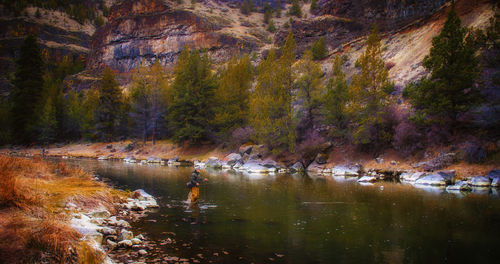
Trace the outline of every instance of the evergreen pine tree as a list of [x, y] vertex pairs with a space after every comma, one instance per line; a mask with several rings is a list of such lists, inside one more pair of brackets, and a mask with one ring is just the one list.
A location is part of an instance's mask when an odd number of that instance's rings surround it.
[[213, 120], [214, 127], [218, 133], [219, 138], [227, 138], [234, 129], [246, 125], [249, 113], [249, 102], [251, 83], [253, 76], [252, 66], [249, 56], [246, 55], [239, 59], [235, 56], [229, 61], [226, 67], [224, 67], [218, 79], [218, 86], [215, 95], [215, 101], [216, 105], [215, 110], [215, 116]]
[[320, 60], [326, 57], [328, 52], [324, 38], [325, 37], [321, 37], [313, 43], [311, 48], [312, 54], [314, 60]]
[[322, 79], [323, 73], [319, 64], [313, 61], [312, 51], [307, 50], [297, 66], [299, 74], [296, 84], [298, 95], [298, 99], [303, 102], [302, 107], [304, 111], [301, 120], [301, 128], [308, 130], [313, 128], [314, 121], [314, 117], [318, 115], [318, 110], [320, 105], [321, 97]]
[[264, 13], [264, 23], [267, 25], [272, 17], [272, 6], [268, 3], [266, 2], [264, 5], [263, 9]]
[[207, 55], [201, 56], [198, 51], [191, 52], [187, 45], [181, 53], [175, 69], [175, 79], [172, 85], [172, 102], [169, 109], [169, 121], [173, 131], [173, 139], [177, 142], [182, 142], [189, 141], [192, 143], [200, 142], [201, 140], [208, 139], [211, 131], [210, 125], [208, 121], [213, 119], [213, 101], [216, 84], [211, 72], [211, 64]]
[[476, 104], [479, 98], [477, 88], [473, 85], [479, 75], [478, 61], [476, 54], [477, 48], [471, 36], [466, 28], [461, 27], [461, 22], [455, 10], [455, 5], [453, 4], [441, 33], [433, 39], [430, 54], [425, 57], [423, 63], [424, 67], [431, 72], [430, 77], [422, 79], [418, 85], [409, 85], [405, 91], [405, 95], [409, 97], [412, 104], [417, 109], [419, 113], [425, 116], [433, 116], [442, 122], [456, 122], [457, 114], [466, 111]]
[[69, 91], [65, 98], [64, 102], [65, 116], [65, 133], [69, 139], [80, 139], [82, 136], [82, 127], [81, 125], [84, 119], [84, 113], [83, 109], [84, 105], [82, 98], [81, 93], [71, 90], [73, 91]]
[[122, 104], [123, 104], [122, 97], [122, 93], [120, 88], [114, 77], [112, 69], [108, 67], [104, 71], [98, 91], [98, 106], [95, 113], [96, 125], [96, 129], [99, 137], [103, 140], [111, 140], [118, 134], [121, 116], [123, 111]]
[[54, 141], [56, 137], [57, 129], [56, 112], [55, 105], [52, 101], [52, 97], [48, 97], [45, 103], [40, 116], [37, 123], [38, 137], [38, 141], [41, 143], [46, 144], [50, 143]]
[[146, 66], [144, 61], [134, 74], [130, 93], [131, 109], [130, 113], [136, 125], [136, 130], [140, 132], [140, 134], [143, 139], [143, 143], [145, 145], [150, 133], [151, 134], [152, 142], [154, 146], [159, 133], [160, 125], [165, 118], [166, 108], [166, 95], [167, 83], [163, 75], [163, 71], [158, 60], [151, 67]]
[[289, 151], [294, 152], [297, 135], [296, 130], [296, 125], [293, 118], [293, 107], [292, 107], [294, 83], [296, 77], [292, 69], [292, 66], [296, 60], [295, 52], [296, 44], [292, 31], [290, 30], [284, 45], [282, 49], [282, 53], [279, 62], [279, 74], [278, 78], [279, 82], [278, 99], [277, 103], [280, 104], [283, 109], [282, 115], [277, 125], [284, 130], [284, 134], [283, 141], [287, 143], [288, 149]]
[[293, 117], [292, 98], [292, 94], [294, 86], [295, 76], [292, 70], [292, 66], [295, 61], [295, 42], [291, 30], [282, 49], [282, 55], [277, 61], [274, 49], [271, 49], [266, 59], [261, 62], [258, 68], [257, 82], [254, 93], [250, 101], [250, 124], [254, 128], [256, 141], [264, 143], [276, 152], [287, 148], [292, 153], [295, 149], [295, 145], [297, 136], [295, 121]]
[[167, 79], [164, 75], [163, 69], [158, 59], [153, 65], [151, 69], [151, 91], [150, 95], [151, 109], [151, 130], [152, 144], [156, 144], [156, 140], [161, 133], [164, 126], [164, 122], [167, 112], [166, 112], [168, 105], [168, 84]]
[[318, 5], [317, 7], [317, 0], [312, 0], [310, 7], [310, 13], [313, 13], [314, 10], [317, 9]]
[[275, 118], [282, 114], [280, 110], [281, 106], [277, 104], [278, 90], [277, 86], [279, 85], [277, 80], [278, 68], [278, 64], [274, 49], [271, 49], [266, 58], [259, 63], [258, 70], [257, 81], [254, 92], [250, 99], [250, 124], [255, 132], [255, 141], [265, 144], [272, 148], [283, 143], [284, 142], [277, 142], [277, 138], [279, 129], [276, 125]]
[[[61, 140], [67, 137], [66, 133], [65, 124], [65, 115], [66, 113], [63, 98], [63, 83], [61, 79], [54, 79], [51, 74], [46, 74], [44, 78], [44, 89], [42, 98], [45, 103], [38, 106], [39, 108], [39, 116], [45, 114], [42, 109], [48, 109], [46, 102], [49, 98], [53, 105], [54, 115], [56, 122], [55, 129], [56, 133], [55, 138]], [[41, 128], [36, 127], [37, 132]]]
[[149, 75], [148, 68], [143, 60], [141, 65], [137, 68], [134, 74], [130, 92], [131, 108], [131, 115], [134, 122], [137, 130], [141, 136], [143, 140], [143, 145], [145, 145], [148, 137], [148, 133], [150, 128], [151, 110], [151, 103], [149, 99], [149, 95], [151, 92], [151, 79]]
[[393, 83], [388, 80], [388, 71], [382, 58], [381, 44], [377, 25], [374, 24], [366, 45], [366, 50], [357, 61], [361, 68], [361, 72], [353, 76], [350, 88], [349, 95], [348, 110], [352, 119], [353, 139], [355, 144], [364, 147], [372, 148], [376, 150], [389, 143], [392, 138], [392, 127], [388, 126], [386, 121], [387, 109], [391, 102], [390, 94], [394, 87]]
[[302, 17], [302, 11], [298, 0], [292, 0], [292, 6], [290, 7], [289, 14], [293, 16], [300, 17], [298, 18]]
[[346, 103], [348, 99], [348, 86], [345, 74], [342, 69], [343, 61], [341, 57], [337, 55], [332, 66], [332, 72], [333, 78], [330, 78], [327, 85], [326, 94], [323, 101], [325, 118], [326, 124], [330, 124], [335, 126], [332, 136], [339, 137], [346, 136], [347, 121], [346, 110]]
[[[98, 109], [100, 100], [99, 91], [95, 89], [88, 90], [84, 95], [80, 97], [80, 101], [82, 105], [81, 109], [82, 113], [77, 116], [82, 117], [79, 122], [82, 135], [84, 139], [94, 140], [98, 139], [97, 122], [97, 113], [96, 109]], [[77, 108], [76, 110], [81, 110]]]
[[36, 111], [40, 102], [44, 82], [42, 74], [43, 72], [43, 63], [40, 50], [35, 36], [31, 35], [25, 39], [20, 51], [20, 56], [16, 63], [16, 68], [15, 77], [13, 82], [14, 86], [11, 97], [12, 101], [11, 119], [12, 123], [12, 134], [15, 135], [14, 141], [18, 143], [29, 143], [36, 139], [34, 128], [37, 115]]
[[280, 18], [281, 16], [282, 7], [280, 6], [282, 5], [281, 0], [276, 0], [276, 7], [275, 9], [276, 17]]
[[271, 19], [267, 27], [267, 31], [272, 33], [276, 32], [276, 28], [273, 20]]

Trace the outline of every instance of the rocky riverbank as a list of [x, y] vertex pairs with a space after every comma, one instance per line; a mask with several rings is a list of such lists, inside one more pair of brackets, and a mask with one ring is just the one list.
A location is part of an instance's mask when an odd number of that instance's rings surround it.
[[93, 176], [79, 168], [70, 166], [60, 162], [49, 162], [35, 157], [31, 159], [0, 155], [0, 263], [138, 263], [147, 259], [149, 252], [158, 248], [142, 234], [133, 234], [131, 224], [159, 206], [156, 199], [142, 190], [129, 192], [118, 190], [102, 182], [97, 176]]
[[66, 203], [66, 209], [73, 212], [71, 217], [70, 225], [80, 233], [97, 254], [98, 256], [102, 256], [102, 263], [128, 263], [132, 261], [135, 263], [144, 262], [150, 250], [154, 249], [152, 242], [147, 240], [146, 236], [142, 234], [133, 234], [130, 223], [146, 215], [149, 209], [160, 207], [154, 197], [148, 194], [144, 190], [140, 189], [131, 193], [127, 199], [115, 205], [119, 208], [116, 214], [111, 214], [105, 207], [100, 207], [89, 210], [78, 206], [70, 202]]
[[[64, 145], [52, 147], [45, 151], [46, 155], [59, 157], [64, 159], [78, 157], [92, 158], [100, 160], [116, 160], [140, 165], [179, 166], [192, 166], [203, 169], [224, 170], [231, 170], [239, 173], [264, 175], [282, 173], [306, 173], [312, 176], [329, 177], [338, 181], [356, 181], [364, 185], [369, 185], [378, 182], [392, 182], [410, 184], [418, 188], [436, 187], [443, 190], [447, 188], [451, 192], [456, 192], [457, 186], [452, 186], [456, 183], [460, 184], [461, 192], [479, 188], [495, 188], [499, 187], [497, 172], [500, 164], [469, 164], [460, 159], [460, 154], [441, 150], [432, 154], [426, 154], [423, 159], [415, 159], [401, 158], [396, 155], [382, 155], [374, 159], [360, 153], [348, 153], [345, 149], [335, 148], [331, 144], [322, 147], [312, 159], [305, 159], [303, 154], [296, 154], [278, 158], [270, 153], [263, 145], [253, 145], [245, 144], [237, 148], [233, 148], [234, 152], [228, 152], [213, 146], [209, 146], [187, 149], [168, 142], [159, 142], [155, 145], [149, 144], [142, 146], [130, 141], [123, 142]], [[41, 149], [4, 149], [3, 152], [19, 155], [36, 155], [41, 153]]]

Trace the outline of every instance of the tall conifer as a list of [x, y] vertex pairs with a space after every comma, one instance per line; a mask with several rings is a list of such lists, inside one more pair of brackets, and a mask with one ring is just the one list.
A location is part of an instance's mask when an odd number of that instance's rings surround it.
[[112, 69], [108, 67], [104, 71], [98, 91], [98, 104], [95, 115], [96, 121], [96, 128], [101, 140], [111, 140], [117, 135], [119, 130], [118, 128], [123, 108], [122, 93], [120, 88], [115, 79]]
[[423, 63], [424, 67], [431, 72], [430, 77], [422, 79], [418, 85], [409, 85], [404, 94], [409, 97], [413, 105], [419, 112], [425, 116], [435, 116], [442, 122], [450, 121], [455, 122], [458, 114], [467, 110], [478, 102], [478, 90], [473, 84], [477, 80], [479, 73], [478, 60], [476, 56], [477, 48], [473, 41], [472, 34], [468, 34], [468, 29], [461, 26], [461, 21], [456, 12], [454, 3], [453, 4], [441, 33], [433, 39], [430, 54], [425, 57]]
[[326, 92], [324, 99], [324, 108], [325, 120], [327, 124], [335, 125], [333, 136], [346, 136], [347, 121], [346, 110], [346, 105], [348, 98], [348, 86], [345, 74], [342, 70], [343, 59], [337, 55], [332, 66], [332, 77], [328, 82]]
[[20, 56], [16, 63], [16, 69], [14, 83], [14, 88], [11, 95], [12, 101], [11, 119], [12, 121], [12, 134], [15, 135], [14, 141], [18, 143], [29, 143], [36, 139], [35, 128], [34, 130], [37, 115], [36, 111], [39, 106], [44, 82], [43, 77], [43, 62], [40, 49], [35, 36], [29, 35], [24, 41], [20, 51]]
[[348, 110], [353, 121], [352, 126], [353, 138], [355, 143], [361, 146], [378, 149], [388, 143], [392, 139], [391, 128], [386, 125], [387, 108], [391, 102], [391, 98], [389, 94], [394, 87], [393, 83], [388, 78], [389, 73], [382, 58], [381, 44], [377, 25], [374, 24], [370, 35], [368, 38], [365, 51], [357, 61], [361, 69], [361, 73], [353, 75], [349, 93], [350, 99], [348, 103]]
[[196, 143], [209, 138], [211, 132], [211, 128], [209, 120], [213, 119], [214, 113], [213, 109], [214, 103], [214, 91], [216, 87], [216, 82], [211, 72], [211, 64], [207, 55], [201, 56], [198, 51], [191, 51], [187, 45], [183, 50], [180, 56], [175, 69], [175, 79], [171, 87], [173, 96], [170, 108], [168, 121], [173, 129], [173, 137], [176, 142], [183, 142], [188, 141], [192, 143]]
[[249, 56], [246, 55], [241, 58], [233, 57], [223, 69], [218, 79], [218, 86], [215, 95], [215, 116], [213, 122], [214, 126], [220, 137], [227, 137], [235, 128], [243, 126], [247, 123], [249, 112], [249, 103], [251, 83], [253, 76], [253, 71]]

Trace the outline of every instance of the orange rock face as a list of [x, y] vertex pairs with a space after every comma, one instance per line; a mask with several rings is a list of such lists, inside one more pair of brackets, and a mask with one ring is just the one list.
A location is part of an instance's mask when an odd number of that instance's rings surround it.
[[158, 60], [165, 66], [171, 66], [175, 62], [183, 47], [187, 45], [192, 49], [206, 50], [215, 62], [226, 60], [242, 46], [247, 49], [252, 49], [252, 43], [245, 42], [219, 32], [224, 26], [203, 17], [199, 16], [188, 10], [182, 10], [173, 8], [170, 3], [159, 0], [141, 0], [137, 1], [127, 0], [113, 7], [107, 24], [96, 32], [93, 37], [89, 64], [90, 68], [101, 68], [106, 65], [121, 72], [127, 72], [135, 68], [144, 60], [150, 63]]

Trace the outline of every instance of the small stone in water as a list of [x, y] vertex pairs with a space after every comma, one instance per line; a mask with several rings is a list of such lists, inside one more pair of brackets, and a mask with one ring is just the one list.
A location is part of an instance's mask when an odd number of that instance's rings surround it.
[[141, 255], [146, 255], [147, 253], [147, 251], [143, 249], [142, 249], [137, 252]]
[[280, 258], [284, 257], [284, 255], [282, 254], [275, 253], [276, 256]]
[[219, 253], [215, 252], [217, 253], [213, 253], [214, 256], [219, 256]]
[[228, 255], [229, 253], [230, 252], [224, 251], [223, 250], [223, 254]]

